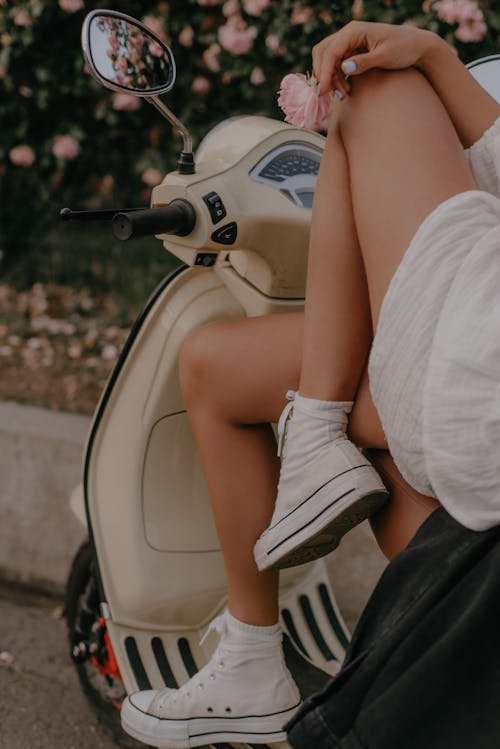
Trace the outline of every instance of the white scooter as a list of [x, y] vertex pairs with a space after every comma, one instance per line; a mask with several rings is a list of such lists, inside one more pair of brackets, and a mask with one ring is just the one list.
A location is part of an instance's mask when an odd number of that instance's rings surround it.
[[[159, 98], [175, 84], [175, 63], [170, 49], [140, 22], [117, 12], [98, 10], [87, 16], [81, 33], [85, 59], [93, 75], [106, 87], [147, 98], [184, 138], [177, 171], [170, 173], [152, 192], [152, 208], [101, 212], [61, 211], [63, 219], [110, 218], [117, 239], [155, 234], [182, 263], [154, 292], [134, 326], [98, 405], [86, 447], [83, 482], [72, 495], [71, 507], [88, 529], [89, 541], [77, 552], [68, 582], [66, 606], [72, 655], [85, 691], [118, 729], [118, 709], [126, 693], [149, 688], [175, 687], [186, 681], [207, 662], [216, 643], [210, 638], [199, 644], [209, 622], [226, 607], [226, 576], [196, 446], [187, 418], [178, 379], [178, 354], [186, 333], [209, 321], [300, 310], [303, 304], [311, 207], [324, 141], [323, 136], [263, 117], [229, 118], [208, 133], [193, 156], [191, 134]], [[324, 560], [282, 572], [279, 600], [287, 661], [304, 697], [322, 687], [341, 663], [350, 637], [335, 601]], [[489, 58], [471, 71], [487, 86], [499, 77], [496, 58]], [[122, 734], [120, 744], [140, 746]]]

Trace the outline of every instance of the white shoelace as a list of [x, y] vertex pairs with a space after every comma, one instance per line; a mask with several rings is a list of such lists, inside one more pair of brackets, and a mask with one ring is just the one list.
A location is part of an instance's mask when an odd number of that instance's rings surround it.
[[[208, 664], [195, 675], [185, 684], [179, 688], [174, 690], [168, 689], [162, 690], [158, 704], [160, 711], [164, 706], [167, 699], [175, 703], [181, 697], [185, 696], [191, 698], [191, 688], [205, 689], [205, 684], [202, 677], [207, 677], [212, 681], [216, 679], [216, 670], [208, 671], [206, 669], [209, 664], [214, 665], [219, 669], [224, 669], [224, 662], [219, 648], [217, 648]], [[209, 624], [207, 629], [199, 643], [200, 647], [213, 630], [221, 636], [227, 632], [227, 622], [225, 612], [217, 617]]]
[[277, 452], [278, 458], [282, 456], [284, 446], [287, 422], [291, 415], [291, 410], [293, 409], [296, 391], [288, 390], [286, 394], [286, 398], [289, 402], [285, 407], [282, 412], [278, 422], [278, 443]]

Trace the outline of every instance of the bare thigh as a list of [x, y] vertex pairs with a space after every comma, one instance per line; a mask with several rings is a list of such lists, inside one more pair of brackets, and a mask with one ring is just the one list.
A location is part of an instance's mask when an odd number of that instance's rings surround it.
[[[200, 364], [198, 374], [192, 355], [190, 361], [191, 376], [197, 379], [201, 396], [219, 416], [235, 424], [244, 425], [277, 422], [286, 402], [286, 391], [298, 389], [301, 366], [304, 313], [288, 313], [211, 323], [200, 328], [191, 335], [198, 340], [190, 340], [198, 354]], [[386, 444], [378, 416], [370, 396], [366, 381], [366, 386], [362, 385], [358, 395], [356, 441], [363, 446], [384, 449]]]
[[415, 233], [426, 217], [443, 201], [462, 192], [476, 187], [457, 134], [443, 104], [426, 79], [414, 69], [400, 71], [372, 71], [354, 79], [352, 96], [337, 108], [338, 121], [349, 164], [353, 210], [368, 283], [373, 324], [376, 329], [381, 305], [388, 287]]

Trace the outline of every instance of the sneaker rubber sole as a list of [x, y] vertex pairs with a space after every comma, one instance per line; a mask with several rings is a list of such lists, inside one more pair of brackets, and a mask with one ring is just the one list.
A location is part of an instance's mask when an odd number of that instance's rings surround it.
[[122, 728], [130, 735], [140, 741], [153, 746], [167, 747], [171, 749], [188, 749], [192, 747], [204, 746], [213, 742], [236, 742], [262, 744], [285, 741], [286, 733], [282, 728], [294, 715], [300, 706], [301, 702], [291, 708], [276, 713], [241, 717], [195, 717], [184, 719], [159, 718], [144, 712], [134, 705], [129, 696], [124, 700], [121, 711]]
[[373, 514], [387, 501], [389, 495], [382, 482], [371, 465], [364, 464], [351, 471], [348, 479], [335, 477], [264, 532], [255, 544], [254, 556], [259, 570], [280, 569], [304, 564], [326, 555], [337, 547], [341, 539], [347, 532]]

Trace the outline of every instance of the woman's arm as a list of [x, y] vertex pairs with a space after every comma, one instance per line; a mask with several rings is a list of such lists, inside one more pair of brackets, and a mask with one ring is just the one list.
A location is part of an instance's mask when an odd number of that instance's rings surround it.
[[500, 114], [500, 106], [475, 80], [444, 40], [431, 32], [405, 25], [401, 26], [386, 24], [353, 21], [315, 46], [313, 50], [313, 67], [320, 84], [322, 94], [335, 87], [343, 93], [349, 93], [350, 87], [348, 81], [343, 80], [342, 72], [351, 76], [356, 76], [372, 68], [399, 69], [413, 66], [420, 70], [428, 79], [446, 108], [464, 147], [468, 147], [478, 139]]

